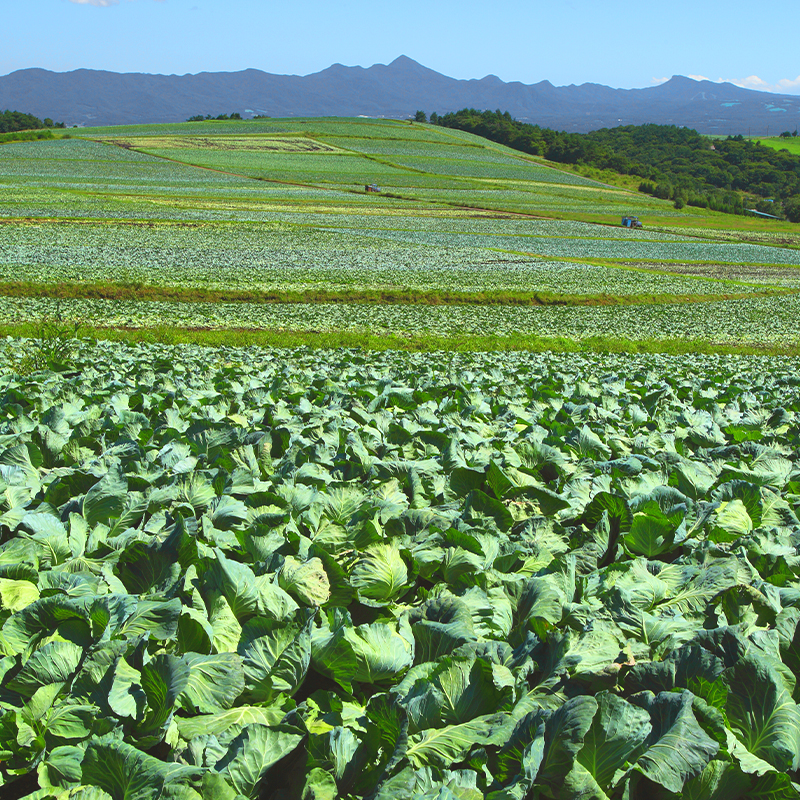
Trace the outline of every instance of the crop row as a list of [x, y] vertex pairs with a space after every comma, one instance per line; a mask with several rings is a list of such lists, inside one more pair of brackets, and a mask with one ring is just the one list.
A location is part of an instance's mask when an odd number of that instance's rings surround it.
[[517, 235], [512, 237], [498, 236], [492, 233], [472, 234], [467, 238], [453, 232], [437, 233], [426, 231], [376, 231], [362, 230], [361, 234], [400, 241], [434, 245], [457, 244], [467, 241], [473, 246], [488, 247], [527, 252], [546, 257], [609, 259], [637, 261], [685, 261], [739, 264], [780, 264], [800, 266], [800, 250], [739, 243], [684, 241], [656, 241], [639, 238], [623, 239], [575, 239]]
[[[435, 233], [428, 235], [337, 228], [322, 230], [278, 223], [246, 224], [126, 225], [62, 224], [6, 224], [0, 242], [0, 281], [61, 282], [114, 282], [227, 289], [384, 287], [466, 291], [512, 290], [575, 294], [717, 294], [758, 290], [758, 286], [540, 259], [483, 248], [486, 243], [514, 244], [517, 249], [527, 249], [542, 241], [546, 247], [553, 242], [518, 234], [515, 240], [487, 238], [485, 234]], [[800, 270], [780, 277], [785, 285], [800, 283]], [[763, 283], [771, 282], [768, 268], [754, 275]], [[735, 267], [724, 274], [729, 280], [740, 277]], [[579, 241], [564, 239], [578, 251]], [[348, 215], [339, 215], [338, 222], [345, 222]], [[456, 221], [448, 221], [453, 228], [461, 228]]]
[[313, 218], [313, 223], [322, 227], [332, 227], [338, 223], [346, 227], [372, 229], [385, 228], [399, 230], [430, 232], [451, 232], [459, 234], [488, 234], [513, 237], [517, 236], [577, 239], [610, 239], [630, 241], [692, 242], [697, 240], [687, 228], [685, 234], [645, 229], [624, 229], [616, 225], [600, 225], [568, 220], [526, 218], [517, 216], [482, 215], [472, 212], [459, 212], [455, 210], [443, 209], [425, 214], [403, 214], [401, 209], [390, 215], [387, 209], [385, 216], [379, 213], [365, 214], [360, 210], [344, 215], [318, 215]]
[[621, 306], [555, 306], [533, 307], [490, 306], [420, 306], [335, 303], [292, 304], [220, 303], [191, 303], [144, 301], [80, 300], [58, 301], [43, 299], [0, 297], [0, 313], [5, 321], [36, 321], [59, 312], [71, 320], [105, 326], [142, 327], [173, 325], [181, 327], [323, 330], [355, 330], [454, 337], [469, 335], [509, 336], [524, 335], [567, 337], [578, 340], [601, 336], [632, 341], [686, 339], [710, 342], [797, 345], [800, 299], [795, 295], [708, 302]]
[[503, 210], [507, 209], [534, 214], [540, 209], [546, 213], [575, 213], [617, 216], [634, 213], [642, 216], [647, 223], [647, 216], [683, 218], [695, 216], [695, 211], [676, 210], [671, 206], [654, 200], [648, 196], [619, 191], [603, 190], [587, 190], [582, 187], [571, 187], [558, 184], [540, 183], [536, 184], [492, 183], [488, 180], [481, 189], [470, 186], [459, 189], [415, 189], [413, 195], [419, 199], [484, 208]]

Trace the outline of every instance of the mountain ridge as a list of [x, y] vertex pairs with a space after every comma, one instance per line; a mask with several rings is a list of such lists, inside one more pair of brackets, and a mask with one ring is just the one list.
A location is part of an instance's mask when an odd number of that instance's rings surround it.
[[71, 126], [175, 122], [197, 114], [242, 113], [243, 117], [259, 114], [275, 117], [308, 116], [361, 116], [406, 118], [419, 109], [444, 113], [467, 107], [508, 111], [517, 119], [560, 130], [580, 132], [621, 125], [653, 123], [683, 125], [707, 134], [764, 134], [796, 129], [800, 123], [800, 96], [774, 94], [676, 75], [660, 85], [622, 90], [591, 82], [558, 87], [546, 79], [533, 84], [502, 81], [496, 74], [468, 80], [449, 78], [403, 55], [388, 63], [365, 67], [336, 64], [306, 76], [270, 74], [254, 68], [233, 72], [208, 72], [166, 75], [83, 69], [60, 73], [38, 68], [23, 69], [0, 77], [0, 107], [62, 120]]

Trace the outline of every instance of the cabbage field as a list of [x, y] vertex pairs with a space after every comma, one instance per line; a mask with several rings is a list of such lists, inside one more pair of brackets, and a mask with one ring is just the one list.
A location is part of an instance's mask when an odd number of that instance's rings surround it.
[[[3, 797], [182, 800], [277, 797], [630, 797], [777, 798], [797, 796], [791, 780], [800, 763], [798, 516], [800, 501], [800, 383], [793, 360], [733, 357], [385, 354], [96, 344], [75, 350], [72, 372], [3, 373], [0, 460], [2, 546], [0, 550], [0, 718]], [[7, 339], [6, 360], [27, 345]]]
[[[387, 120], [261, 120], [70, 130], [73, 138], [0, 145], [0, 800], [787, 800], [800, 797], [800, 240], [788, 224], [723, 216], [591, 180], [465, 133]], [[619, 217], [642, 216], [644, 230], [622, 230]]]

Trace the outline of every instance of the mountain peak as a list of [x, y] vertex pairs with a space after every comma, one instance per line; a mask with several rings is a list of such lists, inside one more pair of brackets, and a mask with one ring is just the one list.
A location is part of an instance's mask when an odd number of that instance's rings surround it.
[[426, 69], [422, 65], [409, 57], [404, 55], [400, 55], [387, 65], [390, 67], [410, 68], [409, 67]]
[[659, 89], [664, 89], [668, 91], [685, 90], [691, 87], [696, 87], [701, 81], [681, 75], [673, 75], [672, 77], [650, 88]]

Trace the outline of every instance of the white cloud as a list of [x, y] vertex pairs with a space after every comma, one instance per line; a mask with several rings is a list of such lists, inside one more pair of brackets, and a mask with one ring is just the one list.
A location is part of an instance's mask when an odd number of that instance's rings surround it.
[[688, 74], [690, 75], [686, 76], [697, 81], [706, 81], [710, 80], [708, 77], [701, 75]]
[[662, 84], [668, 81], [670, 79], [666, 77], [658, 78], [654, 77], [652, 78], [651, 79], [651, 83], [657, 85]]
[[789, 79], [782, 79], [773, 85], [755, 75], [752, 75], [745, 78], [719, 78], [717, 82], [728, 82], [743, 88], [766, 92], [786, 94], [800, 94], [800, 76], [793, 80]]
[[[742, 88], [746, 88], [761, 91], [774, 91], [774, 88], [769, 86], [769, 84], [756, 75], [752, 75], [745, 78], [737, 79], [725, 79], [725, 82], [729, 82]], [[719, 79], [721, 82], [723, 79]]]
[[786, 93], [800, 93], [800, 74], [798, 77], [793, 80], [787, 79], [780, 79], [777, 84], [778, 91]]

